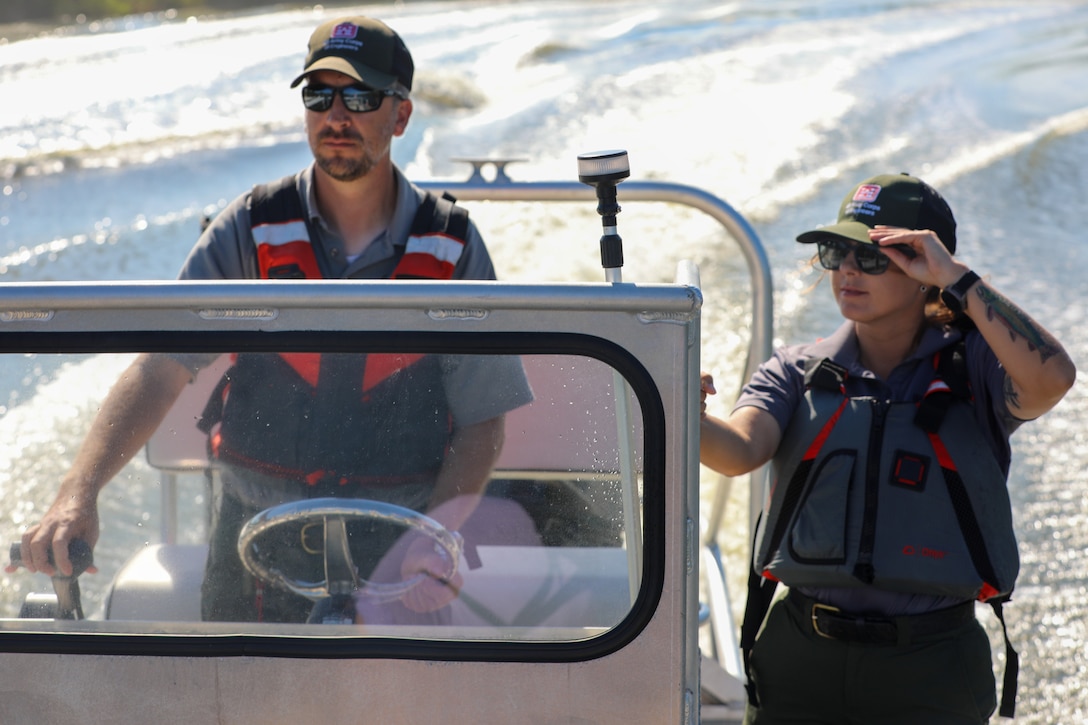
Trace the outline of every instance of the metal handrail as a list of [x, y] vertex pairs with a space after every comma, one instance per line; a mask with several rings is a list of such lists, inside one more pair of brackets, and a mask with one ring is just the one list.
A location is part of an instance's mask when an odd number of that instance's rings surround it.
[[[622, 184], [623, 201], [648, 201], [680, 204], [697, 209], [718, 221], [738, 244], [747, 266], [750, 280], [752, 317], [750, 345], [740, 381], [747, 381], [758, 366], [771, 356], [773, 340], [773, 284], [768, 256], [755, 231], [745, 218], [725, 201], [697, 187], [668, 182], [644, 182], [629, 179]], [[553, 202], [595, 201], [595, 191], [588, 185], [576, 182], [524, 182], [512, 180], [506, 172], [507, 165], [522, 160], [513, 158], [465, 158], [454, 160], [472, 164], [473, 172], [467, 181], [438, 181], [416, 182], [422, 188], [436, 192], [448, 191], [459, 199], [468, 201]], [[706, 538], [714, 541], [721, 528], [730, 484], [727, 480], [717, 487], [706, 525]], [[753, 527], [757, 513], [758, 492], [766, 475], [766, 467], [751, 473], [749, 525]], [[493, 167], [493, 178], [489, 181], [483, 172]]]
[[[742, 379], [747, 380], [756, 367], [770, 356], [773, 337], [773, 285], [768, 257], [755, 231], [744, 217], [725, 201], [697, 187], [668, 182], [644, 182], [629, 180], [622, 183], [622, 196], [625, 201], [649, 201], [681, 204], [700, 210], [718, 221], [739, 245], [749, 271], [752, 300], [752, 338]], [[469, 201], [554, 202], [593, 201], [597, 198], [592, 187], [576, 182], [523, 182], [511, 180], [504, 168], [517, 159], [460, 159], [473, 165], [473, 175], [466, 182], [438, 181], [416, 182], [419, 187], [434, 191], [448, 191], [459, 199]], [[489, 182], [481, 171], [489, 165], [495, 166], [495, 178]]]
[[[754, 230], [744, 217], [725, 201], [697, 187], [667, 182], [643, 182], [627, 180], [622, 185], [623, 201], [648, 201], [681, 204], [700, 210], [719, 222], [739, 246], [748, 268], [751, 292], [751, 337], [741, 381], [747, 381], [758, 365], [770, 357], [773, 343], [773, 284], [768, 257]], [[416, 184], [422, 188], [433, 191], [447, 191], [459, 199], [469, 201], [554, 202], [591, 201], [596, 199], [596, 192], [586, 184], [571, 182], [520, 182], [512, 180], [506, 172], [506, 166], [519, 159], [457, 159], [472, 164], [473, 171], [469, 179], [462, 182], [433, 181]], [[707, 575], [718, 579], [711, 588], [709, 620], [715, 640], [714, 657], [723, 668], [738, 678], [744, 676], [732, 622], [731, 606], [725, 581], [725, 570], [717, 540], [722, 526], [733, 479], [722, 477], [715, 491], [700, 547], [707, 562]], [[750, 502], [748, 515], [750, 532], [754, 530], [762, 489], [769, 470], [764, 466], [749, 475]], [[483, 172], [489, 165], [495, 169], [492, 180], [487, 180]]]

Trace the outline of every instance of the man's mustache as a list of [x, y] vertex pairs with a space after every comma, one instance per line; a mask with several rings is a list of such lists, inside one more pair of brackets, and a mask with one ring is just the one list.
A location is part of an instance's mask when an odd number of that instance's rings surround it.
[[327, 129], [319, 133], [318, 140], [330, 139], [335, 140], [352, 140], [362, 142], [363, 138], [358, 132], [352, 129], [342, 130], [335, 130]]

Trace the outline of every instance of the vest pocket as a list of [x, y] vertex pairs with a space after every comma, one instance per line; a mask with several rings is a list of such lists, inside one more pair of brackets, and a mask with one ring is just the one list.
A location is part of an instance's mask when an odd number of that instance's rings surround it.
[[849, 528], [849, 501], [857, 455], [855, 451], [842, 450], [829, 454], [812, 473], [788, 536], [788, 545], [791, 556], [798, 562], [814, 564], [843, 564], [846, 560], [847, 540]]

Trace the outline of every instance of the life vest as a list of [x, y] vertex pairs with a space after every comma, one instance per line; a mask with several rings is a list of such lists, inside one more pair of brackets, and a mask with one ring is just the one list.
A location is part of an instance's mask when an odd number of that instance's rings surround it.
[[[319, 267], [311, 242], [308, 219], [297, 190], [296, 177], [291, 175], [270, 184], [255, 185], [251, 193], [249, 207], [252, 234], [257, 253], [261, 277], [268, 279], [320, 279], [324, 277]], [[401, 258], [391, 275], [390, 279], [451, 279], [464, 248], [468, 234], [468, 212], [455, 204], [453, 197], [445, 193], [441, 198], [427, 192], [417, 211]]]
[[[214, 458], [280, 478], [292, 479], [317, 488], [353, 484], [383, 486], [432, 481], [446, 454], [452, 423], [444, 392], [440, 357], [433, 355], [409, 354], [313, 353], [239, 353], [210, 400], [202, 420]], [[308, 222], [292, 175], [272, 184], [255, 186], [250, 201], [251, 224], [262, 279], [319, 279], [323, 277], [311, 244]], [[468, 235], [468, 214], [449, 197], [440, 198], [428, 193], [418, 209], [407, 245], [391, 277], [395, 279], [451, 279]]]
[[849, 397], [845, 390], [846, 369], [824, 358], [806, 365], [805, 395], [785, 433], [774, 462], [774, 484], [757, 533], [754, 563], [757, 572], [791, 586], [836, 587], [872, 586], [879, 589], [985, 601], [1010, 594], [1020, 565], [1005, 477], [975, 418], [962, 360], [962, 346], [953, 346], [935, 355], [933, 378], [922, 401], [889, 401], [868, 397]]
[[846, 369], [825, 358], [806, 363], [805, 394], [783, 436], [773, 463], [773, 485], [757, 526], [740, 641], [749, 702], [758, 707], [759, 697], [750, 676], [751, 652], [779, 581], [789, 586], [850, 587], [870, 586], [893, 591], [975, 599], [989, 603], [1003, 630], [1006, 658], [999, 714], [1013, 718], [1020, 658], [1010, 641], [1003, 614], [1018, 572], [1019, 561], [1005, 476], [973, 413], [962, 341], [934, 355], [934, 374], [922, 401], [890, 401], [846, 395]]

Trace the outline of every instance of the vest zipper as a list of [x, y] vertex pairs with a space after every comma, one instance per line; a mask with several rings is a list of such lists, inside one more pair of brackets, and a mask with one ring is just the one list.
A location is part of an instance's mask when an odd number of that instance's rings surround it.
[[890, 406], [887, 401], [872, 400], [872, 422], [867, 451], [864, 481], [865, 492], [864, 497], [862, 527], [857, 560], [853, 572], [855, 577], [867, 584], [871, 584], [874, 580], [873, 553], [875, 543], [881, 462], [881, 455], [886, 418]]

